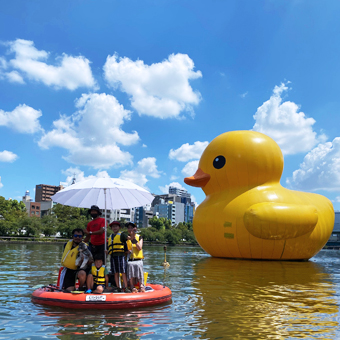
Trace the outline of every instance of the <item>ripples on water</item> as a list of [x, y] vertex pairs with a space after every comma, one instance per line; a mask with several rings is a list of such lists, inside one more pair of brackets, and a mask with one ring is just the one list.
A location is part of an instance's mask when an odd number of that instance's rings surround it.
[[149, 272], [149, 281], [153, 283], [164, 283], [171, 288], [173, 295], [172, 303], [138, 310], [102, 311], [68, 310], [32, 304], [31, 299], [32, 287], [39, 284], [56, 283], [62, 250], [61, 245], [0, 244], [1, 257], [0, 262], [0, 339], [99, 339], [117, 337], [124, 339], [293, 339], [305, 338], [334, 339], [340, 338], [339, 326], [340, 260], [338, 251], [323, 251], [309, 262], [238, 261], [211, 258], [199, 248], [168, 247], [167, 258], [171, 266], [166, 272], [160, 264], [163, 260], [163, 247], [146, 247], [145, 270]]

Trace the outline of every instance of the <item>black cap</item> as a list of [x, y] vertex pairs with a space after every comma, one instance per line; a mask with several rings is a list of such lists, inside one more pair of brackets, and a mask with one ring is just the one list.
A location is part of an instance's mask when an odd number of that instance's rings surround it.
[[132, 222], [128, 222], [126, 226], [128, 227], [130, 224], [133, 228], [137, 228], [136, 224], [135, 224]]
[[102, 213], [99, 208], [98, 206], [94, 205], [92, 205], [90, 209], [88, 211], [90, 214], [91, 210], [93, 210], [97, 211], [99, 215], [102, 215]]

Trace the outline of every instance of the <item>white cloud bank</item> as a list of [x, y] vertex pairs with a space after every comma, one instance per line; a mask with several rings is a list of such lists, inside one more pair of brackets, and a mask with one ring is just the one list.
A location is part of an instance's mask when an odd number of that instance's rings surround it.
[[275, 86], [273, 93], [269, 100], [263, 103], [257, 110], [256, 114], [253, 116], [256, 122], [253, 127], [253, 130], [263, 133], [271, 137], [278, 143], [282, 150], [283, 154], [294, 154], [311, 150], [314, 146], [321, 142], [325, 142], [327, 138], [325, 135], [317, 135], [317, 134], [312, 127], [316, 121], [312, 118], [307, 118], [303, 112], [299, 112], [299, 106], [293, 102], [287, 101], [282, 103], [282, 94], [288, 90], [287, 84], [282, 83], [280, 86]]
[[198, 168], [199, 160], [195, 160], [195, 161], [188, 162], [182, 170], [182, 174], [186, 176], [193, 176], [197, 170]]
[[159, 178], [162, 173], [162, 172], [157, 169], [156, 160], [156, 158], [152, 157], [146, 157], [148, 158], [144, 158], [137, 163], [137, 167], [135, 169], [131, 170], [123, 170], [120, 175], [121, 179], [129, 181], [141, 186], [147, 189], [145, 186], [148, 181], [147, 175], [153, 178]]
[[[209, 142], [205, 141], [205, 142], [196, 141], [192, 146], [188, 143], [183, 144], [182, 146], [175, 150], [171, 149], [169, 153], [169, 158], [172, 159], [183, 162], [188, 162], [181, 171], [183, 175], [187, 176], [191, 176], [197, 171], [198, 167], [199, 160], [204, 150], [208, 146]], [[189, 160], [193, 160], [189, 162]]]
[[18, 157], [17, 155], [10, 151], [5, 150], [1, 152], [0, 153], [0, 162], [7, 162], [11, 163], [15, 161]]
[[169, 153], [169, 158], [171, 159], [175, 159], [182, 162], [186, 162], [192, 159], [199, 159], [201, 156], [203, 152], [209, 143], [209, 142], [205, 141], [205, 142], [196, 141], [193, 145], [189, 145], [189, 143], [184, 144], [179, 148], [175, 150], [171, 149]]
[[74, 168], [75, 167], [71, 167], [65, 170], [62, 170], [62, 174], [63, 174], [67, 176], [65, 182], [60, 183], [65, 187], [71, 185], [74, 178], [76, 183], [89, 179], [97, 177], [98, 178], [108, 178], [110, 177], [106, 171], [98, 171], [96, 175], [93, 175], [85, 176], [84, 172], [79, 169], [78, 167]]
[[89, 60], [82, 56], [75, 57], [64, 54], [56, 58], [56, 65], [48, 64], [49, 53], [43, 50], [38, 50], [34, 45], [33, 41], [19, 39], [5, 43], [8, 47], [8, 54], [12, 54], [16, 55], [13, 59], [7, 60], [3, 57], [0, 57], [0, 72], [1, 78], [5, 78], [12, 82], [25, 83], [24, 78], [42, 83], [55, 88], [65, 88], [70, 90], [74, 90], [80, 87], [94, 88], [97, 86], [92, 74]]
[[164, 61], [150, 65], [145, 65], [142, 60], [133, 61], [126, 57], [120, 59], [116, 54], [108, 57], [104, 66], [104, 76], [109, 85], [115, 88], [119, 87], [121, 91], [127, 93], [131, 98], [131, 106], [141, 115], [146, 115], [164, 119], [169, 118], [179, 117], [181, 112], [186, 111], [193, 113], [193, 106], [199, 104], [201, 96], [199, 92], [193, 90], [188, 81], [202, 77], [201, 71], [193, 71], [194, 67], [194, 63], [187, 54], [172, 54]]
[[17, 106], [12, 112], [6, 112], [0, 109], [0, 126], [5, 126], [11, 128], [11, 129], [21, 133], [25, 133], [32, 134], [42, 130], [41, 125], [40, 127], [39, 119], [42, 115], [41, 110], [36, 110], [29, 106], [24, 104]]
[[294, 171], [292, 177], [287, 179], [286, 182], [289, 186], [295, 189], [306, 190], [310, 190], [314, 191], [319, 190], [333, 191], [340, 190], [340, 137], [337, 137], [331, 142], [320, 144], [306, 155], [303, 162], [298, 170]]
[[125, 121], [130, 119], [130, 111], [126, 110], [120, 105], [115, 97], [104, 93], [100, 94], [91, 93], [93, 94], [83, 94], [81, 98], [76, 101], [76, 106], [78, 110], [73, 115], [69, 116], [62, 115], [59, 119], [53, 122], [54, 129], [44, 134], [38, 143], [41, 148], [48, 149], [55, 146], [66, 149], [69, 153], [64, 159], [74, 164], [91, 166], [95, 168], [108, 168], [112, 166], [124, 166], [132, 163], [132, 154], [122, 151], [117, 144], [126, 145], [131, 145], [136, 143], [139, 139], [138, 132], [127, 133], [122, 130], [121, 126]]

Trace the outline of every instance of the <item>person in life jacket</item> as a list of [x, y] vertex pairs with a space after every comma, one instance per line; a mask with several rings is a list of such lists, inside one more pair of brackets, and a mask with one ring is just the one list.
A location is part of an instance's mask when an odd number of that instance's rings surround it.
[[144, 257], [142, 247], [143, 249], [143, 240], [141, 236], [137, 234], [137, 227], [133, 222], [129, 222], [127, 227], [129, 235], [128, 238], [127, 245], [129, 253], [128, 268], [128, 276], [130, 285], [132, 292], [137, 292], [136, 285], [139, 287], [141, 292], [145, 292], [144, 282], [143, 261]]
[[99, 254], [97, 254], [94, 259], [94, 263], [91, 268], [91, 270], [87, 278], [87, 291], [84, 293], [97, 293], [101, 294], [108, 285], [108, 272], [107, 268], [103, 264], [103, 257]]
[[79, 278], [79, 284], [80, 290], [85, 285], [87, 273], [86, 270], [79, 270], [75, 263], [78, 253], [78, 246], [83, 240], [84, 233], [82, 229], [77, 228], [72, 231], [72, 239], [64, 245], [64, 250], [61, 261], [61, 265], [63, 268], [60, 274], [60, 289], [66, 289], [70, 291], [74, 290], [75, 286], [75, 281]]
[[118, 221], [114, 221], [109, 224], [112, 229], [113, 233], [108, 239], [108, 254], [110, 254], [111, 271], [114, 275], [116, 285], [119, 290], [120, 285], [119, 284], [120, 274], [122, 274], [123, 284], [124, 285], [123, 290], [126, 292], [131, 292], [128, 288], [126, 270], [127, 272], [127, 264], [126, 255], [128, 251], [126, 242], [128, 237], [125, 233], [120, 232], [121, 226]]

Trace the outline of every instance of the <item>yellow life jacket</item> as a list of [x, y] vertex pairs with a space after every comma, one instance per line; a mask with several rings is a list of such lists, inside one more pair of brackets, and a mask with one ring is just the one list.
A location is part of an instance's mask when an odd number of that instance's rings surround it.
[[124, 245], [121, 241], [121, 236], [120, 238], [121, 233], [120, 232], [116, 234], [114, 238], [113, 239], [113, 234], [109, 237], [108, 244], [108, 254], [110, 254], [118, 252], [124, 252]]
[[77, 246], [72, 249], [73, 240], [69, 240], [66, 245], [62, 256], [61, 265], [69, 269], [76, 270], [77, 268], [76, 264], [75, 263], [77, 257], [78, 251], [78, 246]]
[[98, 270], [97, 267], [94, 265], [92, 265], [91, 269], [91, 273], [93, 276], [94, 283], [98, 285], [104, 285], [106, 284], [105, 275], [105, 265], [102, 265]]
[[[128, 240], [127, 243], [128, 250], [132, 250], [132, 252], [130, 256], [130, 259], [144, 259], [143, 252], [143, 250], [138, 250], [135, 243], [134, 245], [131, 241], [132, 240]], [[137, 235], [135, 237], [137, 241], [138, 243], [141, 236]]]

